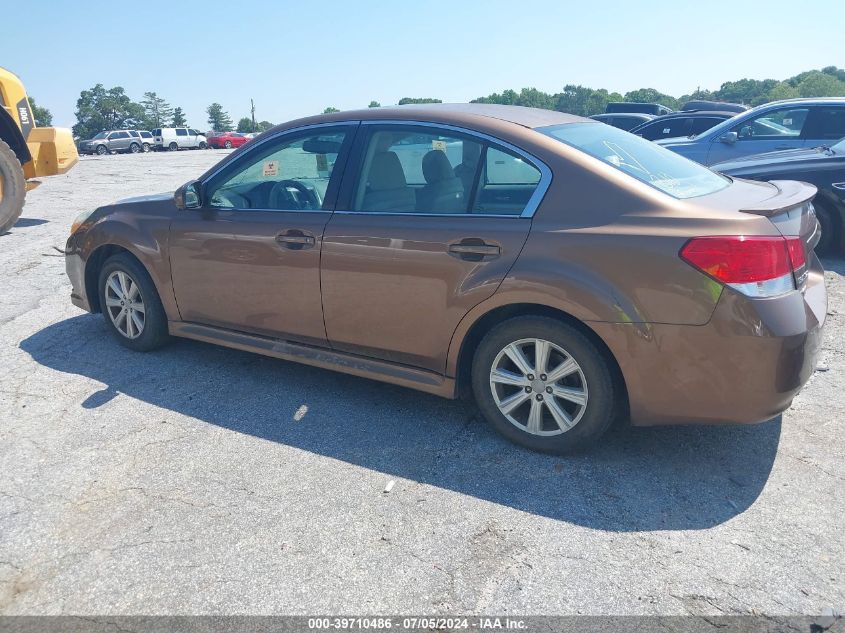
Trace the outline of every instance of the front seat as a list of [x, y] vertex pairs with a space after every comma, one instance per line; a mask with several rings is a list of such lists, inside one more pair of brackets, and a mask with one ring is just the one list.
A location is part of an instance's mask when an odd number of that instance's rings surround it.
[[439, 213], [455, 213], [466, 212], [463, 181], [456, 177], [453, 169], [445, 153], [439, 150], [431, 150], [423, 157], [422, 164], [423, 175], [427, 184], [417, 192], [417, 211]]
[[371, 211], [387, 211], [410, 212], [415, 211], [416, 196], [413, 189], [407, 186], [405, 175], [400, 161], [396, 153], [391, 151], [381, 151], [373, 155], [369, 173], [369, 179], [367, 189], [362, 201], [362, 210]]

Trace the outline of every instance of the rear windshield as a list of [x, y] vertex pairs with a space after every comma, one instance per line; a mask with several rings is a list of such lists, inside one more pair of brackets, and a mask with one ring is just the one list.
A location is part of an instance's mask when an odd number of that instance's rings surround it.
[[659, 145], [635, 135], [610, 126], [596, 123], [575, 123], [540, 128], [536, 130], [556, 139], [608, 164], [631, 176], [676, 198], [683, 199], [711, 194], [728, 186], [730, 180], [697, 163], [683, 157]]

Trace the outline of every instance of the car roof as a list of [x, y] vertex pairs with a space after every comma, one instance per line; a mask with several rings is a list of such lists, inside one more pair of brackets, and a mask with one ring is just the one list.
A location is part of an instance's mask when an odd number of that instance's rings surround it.
[[742, 113], [731, 111], [717, 111], [695, 110], [690, 110], [686, 111], [679, 111], [660, 116], [653, 120], [660, 120], [672, 118], [688, 118], [714, 116], [725, 116], [726, 118], [730, 118]]
[[452, 104], [414, 104], [353, 110], [313, 116], [275, 126], [280, 129], [337, 121], [372, 120], [430, 121], [447, 124], [482, 124], [492, 119], [510, 123], [531, 129], [554, 125], [582, 122], [589, 122], [589, 119], [574, 115], [553, 110], [507, 105], [467, 103], [456, 103]]
[[[658, 118], [662, 118], [662, 117], [648, 113], [628, 112], [620, 112], [616, 113], [602, 113], [590, 116], [591, 119], [600, 120], [607, 118], [632, 117], [642, 119], [649, 122]], [[662, 115], [666, 117], [671, 115]]]
[[770, 106], [774, 105], [811, 104], [845, 104], [845, 97], [817, 97], [813, 98], [797, 98], [780, 100], [768, 102], [761, 105]]

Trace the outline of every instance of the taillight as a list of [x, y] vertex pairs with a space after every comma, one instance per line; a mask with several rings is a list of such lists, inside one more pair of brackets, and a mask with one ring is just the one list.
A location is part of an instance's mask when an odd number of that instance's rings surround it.
[[806, 259], [803, 244], [799, 238], [775, 236], [715, 236], [694, 238], [687, 242], [679, 253], [683, 260], [722, 283], [748, 296], [755, 297], [770, 297], [786, 293], [796, 288], [796, 281], [793, 273], [805, 265]]

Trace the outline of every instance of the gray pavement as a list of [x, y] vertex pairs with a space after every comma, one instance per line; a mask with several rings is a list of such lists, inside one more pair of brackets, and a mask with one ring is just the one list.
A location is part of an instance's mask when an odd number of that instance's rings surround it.
[[820, 613], [845, 606], [845, 277], [845, 260], [827, 259], [830, 302], [825, 348], [819, 370], [789, 410], [771, 422], [751, 427], [616, 429], [595, 452], [566, 459], [534, 454], [507, 443], [487, 428], [470, 405], [317, 369], [183, 340], [152, 354], [134, 354], [112, 341], [100, 316], [86, 315], [71, 305], [60, 249], [75, 214], [122, 197], [173, 189], [220, 159], [224, 151], [86, 158], [68, 175], [47, 180], [30, 195], [22, 218], [0, 245], [0, 614], [276, 614], [353, 613], [645, 614]]

